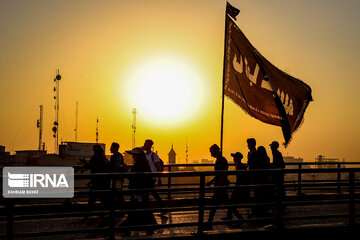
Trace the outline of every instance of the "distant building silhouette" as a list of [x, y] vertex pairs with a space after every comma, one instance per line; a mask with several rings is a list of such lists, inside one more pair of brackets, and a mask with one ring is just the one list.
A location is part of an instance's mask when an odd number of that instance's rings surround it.
[[[283, 159], [285, 163], [285, 164], [290, 163], [303, 163], [303, 158], [296, 158], [293, 156], [284, 156]], [[286, 169], [298, 169], [298, 165], [286, 165]], [[309, 168], [309, 165], [303, 165], [302, 168]]]
[[93, 154], [93, 147], [95, 144], [99, 144], [105, 152], [106, 146], [104, 143], [93, 143], [75, 142], [62, 142], [62, 143], [59, 147], [59, 154], [61, 157], [72, 156], [76, 156], [84, 158], [90, 158]]
[[173, 148], [173, 144], [170, 151], [168, 154], [168, 163], [171, 164], [176, 164], [176, 153]]
[[0, 167], [2, 167], [6, 165], [10, 165], [14, 162], [15, 156], [16, 155], [10, 155], [10, 152], [6, 152], [5, 150], [5, 146], [0, 145]]
[[0, 154], [4, 154], [5, 152], [5, 146], [0, 145]]
[[[323, 155], [320, 155], [315, 158], [315, 162], [320, 163], [322, 163], [315, 166], [318, 168], [328, 168], [337, 167], [337, 163], [339, 163], [340, 162], [338, 158], [327, 158]], [[324, 164], [324, 163], [328, 163], [329, 164]]]
[[38, 157], [47, 155], [47, 151], [37, 150], [22, 150], [20, 151], [16, 151], [16, 154], [13, 165], [23, 166], [30, 165], [31, 167], [32, 163], [32, 159], [34, 158], [38, 158]]
[[213, 164], [213, 160], [205, 159], [201, 159], [201, 164]]

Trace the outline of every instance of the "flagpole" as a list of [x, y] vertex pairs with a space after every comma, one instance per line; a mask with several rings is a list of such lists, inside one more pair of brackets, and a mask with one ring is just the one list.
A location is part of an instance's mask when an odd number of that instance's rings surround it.
[[227, 32], [227, 26], [228, 28], [227, 19], [227, 12], [225, 9], [225, 27], [224, 48], [223, 67], [223, 72], [222, 91], [222, 99], [221, 118], [221, 124], [220, 143], [220, 149], [223, 154], [223, 132], [224, 114], [224, 107], [225, 89], [224, 90], [225, 82], [225, 68], [226, 52]]

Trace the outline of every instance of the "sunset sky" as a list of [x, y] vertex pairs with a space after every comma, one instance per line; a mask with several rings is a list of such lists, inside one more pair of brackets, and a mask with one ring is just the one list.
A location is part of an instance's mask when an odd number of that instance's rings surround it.
[[[132, 121], [132, 108], [138, 109], [136, 145], [141, 146], [146, 138], [152, 138], [160, 157], [165, 160], [172, 144], [181, 162], [185, 162], [185, 146], [188, 141], [190, 160], [206, 158], [210, 159], [209, 147], [215, 143], [220, 144], [220, 123], [226, 1], [220, 0], [151, 0], [107, 0], [103, 1], [85, 0], [22, 0], [14, 1], [0, 0], [0, 145], [5, 145], [8, 151], [34, 149], [38, 148], [38, 130], [35, 123], [39, 116], [39, 104], [44, 105], [44, 140], [49, 152], [54, 152], [54, 141], [51, 130], [54, 119], [53, 79], [58, 68], [62, 77], [60, 84], [60, 141], [74, 141], [75, 115], [76, 101], [79, 105], [78, 142], [95, 142], [96, 117], [99, 117], [99, 141], [107, 144], [107, 154], [112, 141], [119, 142], [121, 151], [131, 149]], [[287, 148], [279, 147], [283, 154], [302, 158], [306, 161], [313, 161], [317, 155], [359, 162], [360, 116], [360, 73], [360, 1], [356, 0], [254, 0], [230, 1], [230, 3], [241, 11], [236, 22], [253, 45], [274, 65], [291, 75], [302, 80], [312, 88], [314, 101], [310, 103], [303, 122]], [[269, 145], [274, 139], [283, 143], [281, 128], [263, 123], [245, 114], [242, 109], [229, 100], [225, 98], [224, 139], [224, 156], [231, 161], [230, 153], [238, 151], [247, 156], [246, 138], [255, 137], [259, 145], [264, 145], [271, 156]]]

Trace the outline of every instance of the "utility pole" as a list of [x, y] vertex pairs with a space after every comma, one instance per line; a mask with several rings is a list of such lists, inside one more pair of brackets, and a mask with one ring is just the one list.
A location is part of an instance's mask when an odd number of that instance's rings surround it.
[[39, 141], [38, 150], [41, 151], [42, 147], [44, 148], [42, 141], [42, 137], [43, 125], [43, 105], [40, 105], [40, 117], [37, 121], [37, 127], [39, 130]]
[[54, 79], [55, 86], [54, 87], [54, 92], [55, 108], [54, 106], [55, 114], [55, 119], [52, 130], [54, 134], [53, 133], [53, 137], [55, 138], [54, 148], [54, 152], [57, 153], [58, 153], [59, 147], [58, 143], [59, 131], [59, 102], [60, 104], [59, 97], [59, 81], [61, 80], [61, 76], [59, 73], [59, 69], [57, 69], [56, 72], [56, 76]]
[[186, 137], [186, 164], [188, 164], [188, 140]]
[[136, 128], [136, 115], [137, 113], [136, 108], [133, 108], [132, 112], [133, 116], [132, 129], [132, 148], [135, 148], [135, 144]]
[[78, 102], [76, 102], [76, 114], [75, 127], [74, 132], [75, 130], [75, 142], [77, 142], [77, 138], [78, 128]]
[[96, 130], [96, 143], [98, 143], [99, 134], [98, 131], [98, 127], [99, 121], [97, 117]]

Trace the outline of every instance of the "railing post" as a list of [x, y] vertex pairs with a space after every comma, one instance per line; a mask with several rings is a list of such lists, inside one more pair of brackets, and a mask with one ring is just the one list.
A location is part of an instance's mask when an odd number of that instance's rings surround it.
[[355, 171], [351, 170], [349, 172], [349, 224], [350, 228], [354, 228], [355, 224], [355, 187], [354, 176], [354, 172]]
[[13, 239], [13, 225], [14, 205], [12, 201], [13, 200], [9, 200], [7, 207], [7, 224], [6, 239], [11, 240]]
[[199, 235], [203, 234], [204, 224], [204, 213], [205, 195], [205, 175], [201, 175], [200, 178], [200, 183], [199, 200], [199, 205], [198, 222], [198, 230], [197, 234]]
[[[171, 182], [171, 177], [169, 174], [168, 179], [168, 199], [171, 199], [171, 184], [172, 180]], [[169, 164], [168, 169], [168, 171], [171, 172], [171, 167]]]
[[109, 225], [109, 232], [108, 239], [111, 240], [115, 240], [115, 215], [116, 197], [116, 191], [115, 176], [113, 175], [111, 175], [110, 182], [110, 188], [108, 188], [112, 190], [107, 194], [110, 194], [109, 198], [111, 202], [110, 204], [110, 208]]
[[298, 174], [298, 196], [302, 195], [301, 194], [301, 188], [302, 176], [301, 172], [302, 166], [300, 163], [298, 166], [299, 171]]
[[337, 166], [338, 170], [337, 175], [337, 184], [338, 182], [337, 191], [339, 193], [341, 193], [341, 173], [340, 171], [341, 167], [341, 163], [338, 163]]
[[276, 201], [277, 207], [277, 217], [276, 215], [277, 221], [277, 227], [280, 231], [282, 229], [283, 225], [283, 196], [284, 187], [283, 184], [284, 184], [281, 180], [284, 173], [283, 170], [282, 170], [275, 173], [277, 181], [276, 181], [277, 199], [276, 197], [277, 203]]

